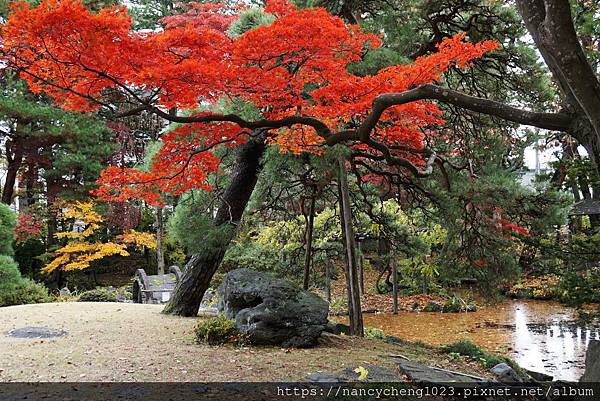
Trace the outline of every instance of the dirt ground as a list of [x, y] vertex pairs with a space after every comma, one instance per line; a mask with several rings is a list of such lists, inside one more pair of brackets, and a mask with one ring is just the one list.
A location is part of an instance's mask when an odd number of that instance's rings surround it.
[[[308, 374], [322, 371], [329, 372], [371, 364], [395, 369], [394, 360], [389, 356], [399, 354], [414, 360], [469, 373], [482, 374], [476, 363], [461, 361], [448, 361], [442, 352], [410, 345], [392, 345], [382, 341], [328, 335], [317, 348], [288, 350], [275, 347], [254, 347], [212, 346], [196, 344], [193, 338], [193, 328], [200, 318], [181, 318], [161, 314], [162, 305], [64, 302], [58, 303], [28, 305], [0, 308], [0, 381], [203, 381], [288, 381], [303, 380]], [[28, 326], [65, 330], [68, 334], [64, 337], [45, 339], [23, 339], [8, 337], [7, 331]]]

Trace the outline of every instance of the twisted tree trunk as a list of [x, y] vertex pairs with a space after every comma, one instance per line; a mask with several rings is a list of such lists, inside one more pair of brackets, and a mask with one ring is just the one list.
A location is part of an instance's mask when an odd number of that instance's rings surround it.
[[228, 247], [236, 232], [237, 227], [256, 184], [261, 165], [260, 161], [265, 150], [263, 141], [253, 140], [239, 148], [229, 183], [213, 222], [213, 227], [205, 236], [205, 248], [202, 253], [195, 254], [190, 258], [170, 300], [163, 311], [163, 313], [185, 316], [193, 316], [197, 315], [203, 296], [220, 264]]

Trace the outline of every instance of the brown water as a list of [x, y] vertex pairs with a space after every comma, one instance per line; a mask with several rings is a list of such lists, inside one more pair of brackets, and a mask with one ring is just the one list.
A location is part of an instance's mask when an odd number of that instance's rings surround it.
[[395, 336], [411, 341], [420, 341], [434, 345], [442, 345], [466, 338], [488, 350], [510, 356], [522, 367], [552, 375], [555, 379], [575, 381], [583, 374], [586, 349], [590, 339], [600, 339], [600, 327], [598, 323], [585, 326], [575, 321], [576, 313], [574, 309], [568, 308], [554, 302], [542, 301], [509, 301], [497, 305], [480, 307], [477, 312], [463, 313], [423, 313], [401, 312], [397, 315], [389, 314], [364, 314], [365, 325], [383, 329], [386, 334]]

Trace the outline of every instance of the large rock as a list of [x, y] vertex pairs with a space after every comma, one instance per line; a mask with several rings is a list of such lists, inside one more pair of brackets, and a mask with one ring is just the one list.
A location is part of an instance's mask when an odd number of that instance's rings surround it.
[[588, 345], [588, 348], [586, 353], [585, 368], [585, 374], [581, 377], [580, 382], [591, 382], [600, 383], [600, 341], [596, 340], [591, 340]]
[[327, 325], [328, 303], [313, 293], [301, 289], [287, 281], [273, 277], [269, 274], [245, 269], [239, 269], [231, 272], [226, 275], [217, 290], [218, 300], [218, 310], [223, 313], [227, 318], [235, 320], [237, 328], [242, 332], [248, 334], [252, 342], [259, 344], [279, 345], [286, 347], [306, 347], [314, 344]]

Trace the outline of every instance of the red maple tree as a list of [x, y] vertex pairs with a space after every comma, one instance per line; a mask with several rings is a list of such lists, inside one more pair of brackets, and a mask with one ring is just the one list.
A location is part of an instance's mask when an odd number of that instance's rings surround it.
[[[379, 157], [419, 175], [432, 154], [425, 150], [423, 129], [433, 129], [443, 123], [441, 112], [434, 103], [427, 101], [397, 102], [392, 95], [441, 80], [443, 72], [452, 66], [467, 67], [470, 61], [497, 46], [494, 42], [468, 43], [461, 34], [441, 42], [436, 53], [416, 59], [412, 64], [391, 66], [369, 76], [357, 76], [348, 72], [348, 65], [361, 59], [366, 52], [381, 45], [378, 37], [329, 14], [325, 9], [297, 9], [286, 0], [267, 1], [266, 11], [277, 17], [272, 24], [253, 29], [235, 39], [227, 36], [225, 29], [234, 17], [219, 6], [191, 6], [189, 13], [213, 14], [215, 23], [195, 24], [196, 18], [174, 18], [167, 21], [164, 31], [149, 33], [135, 33], [125, 9], [116, 7], [93, 14], [75, 0], [44, 0], [37, 8], [25, 3], [16, 3], [2, 33], [2, 49], [8, 61], [21, 71], [33, 91], [48, 93], [63, 108], [85, 112], [101, 108], [115, 109], [114, 98], [125, 99], [133, 111], [148, 110], [173, 121], [185, 123], [162, 137], [163, 146], [149, 171], [114, 167], [108, 167], [100, 177], [98, 194], [107, 199], [121, 201], [132, 198], [142, 198], [151, 203], [160, 203], [160, 193], [179, 194], [191, 188], [208, 188], [206, 177], [219, 168], [219, 160], [211, 150], [219, 144], [235, 146], [247, 141], [258, 129], [269, 130], [267, 142], [287, 152], [321, 152], [323, 146], [345, 142], [368, 157]], [[247, 121], [239, 116], [197, 111], [200, 105], [214, 105], [219, 99], [240, 99], [257, 107], [263, 116], [259, 121]], [[185, 115], [171, 116], [166, 109], [190, 110]]]

